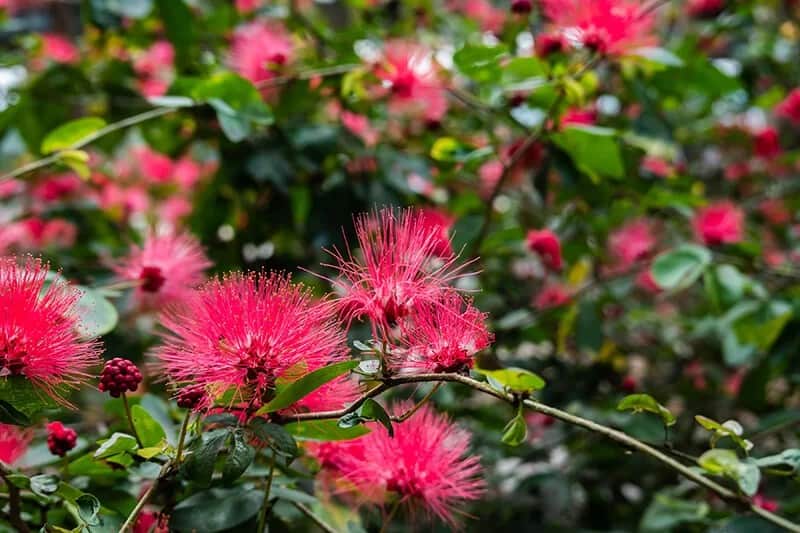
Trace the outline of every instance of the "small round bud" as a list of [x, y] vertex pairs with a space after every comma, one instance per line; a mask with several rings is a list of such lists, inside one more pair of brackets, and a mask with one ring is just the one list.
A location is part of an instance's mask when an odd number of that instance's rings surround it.
[[47, 439], [48, 448], [52, 454], [57, 455], [62, 457], [76, 446], [77, 440], [77, 434], [75, 430], [66, 427], [58, 420], [47, 425], [48, 434]]
[[176, 396], [177, 405], [181, 408], [195, 410], [202, 402], [205, 398], [206, 394], [204, 388], [199, 385], [191, 385], [180, 390]]
[[525, 15], [529, 14], [532, 10], [533, 6], [532, 0], [512, 0], [511, 5], [511, 11], [516, 14]]
[[142, 380], [142, 374], [133, 362], [122, 358], [114, 358], [106, 363], [102, 371], [98, 388], [102, 391], [107, 392], [113, 397], [118, 397], [126, 391], [135, 391]]

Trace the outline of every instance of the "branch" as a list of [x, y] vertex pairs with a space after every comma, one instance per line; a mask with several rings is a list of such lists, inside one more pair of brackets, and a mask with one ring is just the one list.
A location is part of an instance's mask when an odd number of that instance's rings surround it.
[[[723, 499], [739, 506], [744, 506], [764, 519], [789, 531], [800, 533], [800, 526], [752, 503], [750, 499], [708, 478], [656, 448], [620, 431], [545, 404], [533, 399], [524, 399], [523, 404], [532, 410], [603, 436], [620, 444], [629, 449], [637, 451], [649, 456], [674, 470], [687, 479], [715, 493]], [[434, 382], [457, 382], [513, 405], [519, 399], [515, 395], [498, 390], [485, 383], [464, 375], [451, 373], [441, 373], [391, 377], [383, 379], [381, 383], [342, 410], [291, 414], [279, 418], [277, 423], [339, 418], [355, 411], [368, 399], [372, 398], [393, 387], [404, 384]]]
[[302, 503], [293, 501], [291, 503], [317, 525], [320, 529], [326, 533], [336, 533], [335, 529], [326, 523], [309, 508]]
[[21, 516], [21, 511], [20, 492], [19, 488], [9, 481], [7, 476], [11, 473], [1, 461], [0, 464], [0, 478], [2, 478], [7, 488], [9, 500], [9, 506], [8, 519], [10, 524], [20, 533], [29, 533], [30, 529]]

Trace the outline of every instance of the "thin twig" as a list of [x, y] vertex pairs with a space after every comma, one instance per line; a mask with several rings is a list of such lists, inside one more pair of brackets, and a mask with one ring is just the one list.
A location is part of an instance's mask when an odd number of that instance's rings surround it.
[[188, 428], [190, 419], [191, 419], [192, 411], [191, 410], [187, 411], [187, 412], [181, 427], [177, 448], [175, 460], [176, 465], [180, 463]]
[[139, 436], [133, 420], [131, 411], [127, 397], [126, 393], [123, 392], [121, 395], [123, 402], [124, 408], [130, 427], [139, 447], [142, 448], [143, 446], [142, 442]]
[[402, 423], [409, 418], [423, 406], [435, 393], [440, 387], [442, 383], [440, 382], [436, 382], [433, 388], [417, 403], [407, 412], [399, 416], [392, 416], [391, 419], [394, 422]]
[[165, 472], [169, 471], [170, 463], [166, 463], [162, 468], [158, 478], [154, 480], [151, 484], [138, 500], [135, 506], [119, 530], [119, 533], [124, 533], [133, 526], [139, 514], [144, 506], [152, 495]]
[[267, 519], [270, 507], [269, 500], [275, 467], [275, 453], [273, 452], [270, 457], [269, 473], [267, 478], [264, 497], [258, 523], [258, 533], [265, 533], [267, 529]]
[[326, 523], [309, 508], [305, 505], [299, 502], [290, 502], [299, 510], [317, 525], [320, 529], [326, 533], [337, 533], [335, 529]]
[[29, 533], [30, 529], [21, 516], [21, 505], [20, 492], [19, 488], [10, 481], [7, 476], [11, 472], [0, 462], [0, 476], [5, 483], [7, 488], [9, 501], [9, 507], [8, 518], [9, 522], [15, 529], [21, 533]]
[[[645, 454], [676, 471], [685, 478], [715, 493], [722, 498], [739, 506], [745, 506], [758, 515], [774, 524], [793, 532], [800, 533], [800, 525], [794, 523], [756, 505], [747, 497], [723, 486], [673, 458], [658, 449], [620, 431], [553, 407], [532, 399], [526, 399], [522, 402], [528, 408], [551, 417], [604, 436], [628, 448]], [[335, 411], [300, 413], [289, 415], [282, 421], [297, 421], [339, 418], [356, 410], [367, 400], [395, 386], [414, 383], [437, 382], [457, 382], [511, 404], [519, 401], [517, 396], [493, 388], [487, 384], [461, 374], [445, 373], [441, 374], [424, 374], [384, 378], [381, 384], [375, 387], [343, 409]]]

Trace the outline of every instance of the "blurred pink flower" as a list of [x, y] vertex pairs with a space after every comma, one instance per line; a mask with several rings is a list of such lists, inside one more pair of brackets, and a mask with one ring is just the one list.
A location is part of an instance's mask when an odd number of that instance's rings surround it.
[[569, 108], [564, 114], [561, 119], [561, 127], [571, 125], [579, 126], [584, 125], [592, 125], [596, 124], [597, 118], [597, 112], [593, 109]]
[[78, 48], [70, 41], [66, 38], [57, 34], [49, 33], [41, 35], [42, 43], [42, 53], [45, 58], [55, 62], [68, 64], [80, 61], [80, 54]]
[[534, 300], [534, 306], [539, 310], [545, 310], [562, 306], [567, 304], [571, 299], [571, 294], [563, 285], [555, 283], [550, 283], [542, 288], [536, 296]]
[[767, 127], [755, 133], [753, 138], [754, 148], [754, 152], [756, 156], [765, 159], [771, 159], [781, 154], [781, 148], [778, 133], [773, 127]]
[[635, 0], [541, 0], [543, 11], [556, 30], [560, 31], [569, 39], [575, 39], [588, 48], [603, 54], [619, 55], [636, 48], [654, 45], [657, 41], [653, 33], [655, 18], [654, 12], [645, 10], [645, 4]]
[[531, 230], [527, 233], [526, 240], [526, 244], [529, 250], [538, 254], [545, 266], [555, 271], [560, 271], [563, 266], [563, 261], [561, 253], [561, 244], [559, 238], [552, 230], [546, 229], [540, 230]]
[[136, 283], [135, 296], [139, 303], [147, 307], [161, 307], [168, 304], [187, 302], [194, 288], [202, 283], [205, 277], [203, 271], [212, 265], [206, 256], [200, 244], [195, 237], [188, 233], [171, 233], [160, 235], [150, 232], [146, 237], [143, 247], [132, 246], [128, 256], [113, 263], [112, 268], [119, 278]]
[[698, 210], [695, 215], [693, 221], [694, 230], [699, 240], [705, 244], [712, 245], [739, 243], [744, 237], [744, 213], [730, 201], [720, 201]]
[[671, 178], [676, 174], [676, 170], [672, 164], [662, 158], [654, 156], [645, 156], [642, 160], [642, 167], [645, 171], [662, 178]]
[[30, 429], [25, 429], [13, 425], [0, 423], [0, 460], [7, 465], [12, 466], [17, 460], [23, 456], [28, 449], [29, 445], [33, 438], [33, 431]]
[[135, 149], [132, 154], [139, 166], [144, 177], [155, 183], [165, 183], [171, 179], [174, 169], [172, 159], [168, 156], [154, 150], [147, 146], [142, 146]]
[[440, 122], [448, 108], [444, 83], [441, 79], [438, 67], [430, 50], [415, 42], [399, 40], [386, 42], [381, 60], [375, 67], [375, 74], [390, 93], [389, 112], [405, 115], [419, 116], [428, 122]]
[[535, 39], [535, 52], [538, 57], [544, 58], [556, 53], [565, 52], [569, 47], [568, 41], [559, 33], [539, 33]]
[[261, 6], [262, 0], [235, 0], [235, 6], [237, 11], [242, 14], [246, 14], [254, 11]]
[[373, 146], [377, 144], [380, 136], [379, 132], [370, 125], [368, 118], [364, 115], [351, 112], [343, 109], [340, 114], [340, 119], [343, 125], [354, 135], [360, 138], [366, 146]]
[[758, 207], [760, 214], [771, 224], [778, 226], [783, 226], [787, 224], [792, 220], [793, 216], [783, 199], [779, 198], [769, 198], [761, 201]]
[[638, 273], [635, 282], [636, 286], [648, 293], [653, 294], [659, 294], [663, 289], [658, 284], [655, 279], [650, 268], [648, 268]]
[[794, 88], [775, 108], [775, 114], [778, 116], [786, 119], [795, 126], [800, 126], [800, 88]]
[[638, 261], [648, 256], [656, 244], [656, 240], [653, 234], [650, 222], [644, 219], [638, 219], [630, 222], [612, 232], [609, 238], [609, 246], [612, 254], [618, 261], [621, 266], [625, 267], [629, 267]]
[[457, 12], [462, 13], [471, 19], [477, 22], [482, 31], [489, 32], [499, 35], [502, 31], [506, 17], [506, 13], [503, 9], [496, 7], [488, 0], [461, 0], [457, 2], [453, 2], [452, 9]]
[[172, 173], [175, 181], [185, 190], [191, 190], [200, 180], [204, 171], [200, 164], [188, 156], [184, 156], [173, 163]]
[[78, 175], [71, 173], [66, 173], [50, 175], [38, 182], [33, 188], [31, 192], [33, 197], [45, 203], [51, 203], [62, 199], [77, 192], [81, 188], [84, 183]]
[[267, 23], [260, 21], [255, 21], [236, 28], [231, 46], [231, 53], [230, 62], [234, 69], [243, 77], [256, 84], [273, 78], [278, 70], [293, 60], [295, 54], [291, 36], [282, 25], [276, 22]]

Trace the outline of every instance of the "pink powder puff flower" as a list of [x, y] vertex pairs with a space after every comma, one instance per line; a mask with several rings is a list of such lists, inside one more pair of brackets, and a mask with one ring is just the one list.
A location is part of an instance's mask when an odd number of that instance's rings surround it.
[[644, 9], [644, 4], [635, 0], [542, 0], [541, 4], [545, 15], [552, 23], [555, 29], [561, 31], [568, 39], [580, 42], [587, 48], [603, 54], [620, 55], [630, 50], [655, 44], [656, 40], [652, 32], [656, 17], [652, 11], [648, 12]]
[[24, 183], [22, 181], [15, 179], [0, 179], [0, 199], [8, 198], [23, 191], [25, 187]]
[[624, 268], [629, 267], [638, 261], [645, 258], [653, 249], [656, 244], [656, 240], [649, 222], [643, 219], [638, 219], [628, 223], [611, 233], [609, 240], [609, 246], [612, 254]]
[[436, 302], [418, 306], [408, 318], [400, 323], [401, 341], [399, 346], [392, 351], [391, 366], [394, 370], [405, 373], [448, 372], [464, 372], [473, 367], [475, 355], [489, 346], [494, 338], [485, 325], [487, 315], [481, 312], [455, 291], [448, 291]]
[[775, 114], [780, 117], [784, 118], [790, 122], [793, 126], [800, 126], [800, 88], [794, 88], [775, 108]]
[[12, 465], [25, 454], [29, 445], [33, 438], [33, 432], [29, 429], [24, 429], [13, 425], [0, 423], [0, 460], [7, 465]]
[[184, 190], [191, 190], [201, 179], [203, 172], [202, 166], [187, 155], [174, 162], [172, 171], [174, 179]]
[[753, 148], [755, 156], [765, 159], [771, 159], [779, 156], [782, 152], [778, 133], [773, 127], [767, 127], [755, 133], [753, 137]]
[[[468, 454], [471, 437], [469, 433], [458, 427], [445, 415], [436, 413], [428, 404], [405, 421], [394, 425], [394, 438], [384, 428], [375, 424], [370, 433], [356, 440], [333, 448], [339, 454], [333, 461], [341, 475], [348, 481], [352, 482], [366, 500], [378, 504], [384, 504], [394, 499], [414, 518], [420, 511], [425, 519], [437, 517], [451, 527], [458, 526], [457, 515], [463, 515], [462, 505], [482, 497], [485, 487], [479, 457]], [[400, 416], [411, 408], [411, 403], [403, 402], [388, 408], [392, 415]]]
[[429, 123], [439, 123], [447, 111], [447, 99], [443, 82], [440, 78], [439, 72], [431, 51], [420, 44], [408, 41], [394, 40], [386, 43], [382, 59], [375, 68], [375, 74], [391, 94], [389, 106], [390, 112], [406, 115], [420, 116]]
[[159, 235], [149, 232], [142, 247], [134, 245], [126, 257], [112, 264], [112, 268], [119, 278], [136, 283], [135, 299], [146, 307], [160, 307], [170, 303], [178, 303], [186, 301], [193, 289], [204, 281], [204, 270], [213, 265], [206, 256], [200, 244], [195, 237], [187, 233], [170, 233]]
[[255, 408], [270, 400], [274, 393], [277, 380], [295, 380], [307, 371], [347, 359], [346, 336], [335, 315], [335, 308], [327, 302], [316, 301], [305, 287], [292, 283], [290, 277], [280, 274], [233, 274], [210, 281], [198, 290], [188, 305], [170, 307], [162, 316], [162, 323], [169, 332], [165, 334], [165, 342], [156, 352], [157, 365], [172, 385], [179, 389], [187, 386], [204, 388], [211, 401], [224, 391], [232, 391], [231, 405], [244, 402]]
[[172, 177], [174, 168], [174, 164], [171, 158], [146, 146], [134, 149], [133, 156], [137, 161], [140, 169], [144, 177], [154, 183], [164, 183], [169, 181]]
[[80, 58], [80, 54], [76, 46], [66, 38], [60, 35], [51, 33], [41, 35], [42, 43], [42, 53], [45, 58], [58, 63], [70, 64], [78, 62]]
[[707, 245], [715, 245], [737, 243], [743, 239], [744, 233], [744, 213], [730, 201], [720, 201], [698, 210], [693, 219], [694, 231], [700, 241]]
[[256, 85], [273, 78], [281, 67], [291, 62], [295, 54], [291, 37], [284, 27], [276, 22], [270, 23], [255, 21], [236, 28], [231, 46], [231, 54], [230, 63], [239, 74]]
[[[357, 399], [359, 395], [359, 387], [358, 382], [349, 376], [345, 375], [340, 377], [321, 386], [286, 409], [280, 411], [280, 414], [307, 412], [321, 412], [342, 409]], [[309, 371], [317, 370], [309, 367]]]
[[65, 389], [79, 387], [89, 378], [88, 369], [99, 362], [100, 346], [98, 341], [81, 339], [77, 329], [79, 322], [76, 306], [81, 295], [80, 291], [56, 279], [45, 290], [45, 284], [48, 280], [48, 268], [39, 259], [27, 258], [20, 264], [15, 257], [0, 258], [0, 377], [23, 376], [58, 402], [67, 405], [62, 395]]
[[70, 173], [55, 174], [47, 177], [36, 184], [31, 192], [33, 197], [45, 203], [50, 203], [55, 202], [73, 194], [79, 190], [82, 186], [83, 182], [80, 177], [75, 174], [70, 172]]
[[360, 216], [355, 221], [357, 239], [361, 254], [356, 257], [347, 246], [347, 258], [335, 248], [330, 252], [338, 264], [328, 265], [338, 270], [339, 278], [331, 281], [341, 294], [338, 304], [348, 322], [354, 319], [369, 319], [372, 323], [374, 335], [380, 330], [385, 333], [400, 319], [406, 316], [419, 305], [437, 300], [443, 291], [447, 290], [449, 283], [466, 274], [460, 273], [464, 266], [455, 266], [455, 256], [443, 259], [439, 256], [442, 246], [442, 230], [440, 226], [431, 225], [425, 215], [417, 210], [409, 209], [401, 211], [384, 209], [377, 212]]
[[543, 287], [536, 296], [534, 302], [534, 306], [541, 311], [566, 305], [571, 300], [571, 296], [568, 290], [563, 285], [555, 283], [551, 283]]
[[547, 228], [540, 230], [530, 230], [526, 237], [526, 244], [529, 250], [538, 254], [541, 258], [543, 263], [549, 268], [555, 271], [559, 271], [563, 266], [563, 261], [561, 253], [561, 246], [560, 241], [555, 233]]

